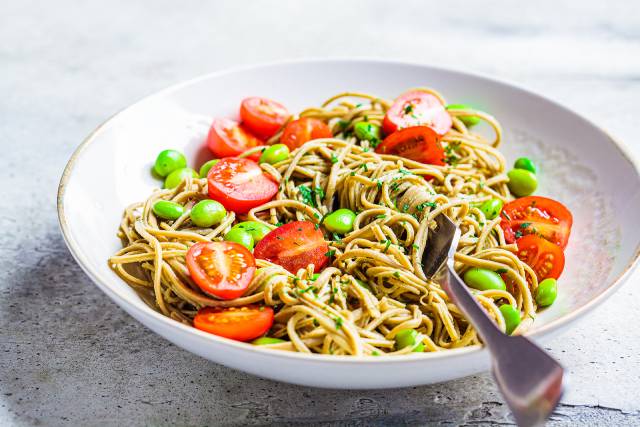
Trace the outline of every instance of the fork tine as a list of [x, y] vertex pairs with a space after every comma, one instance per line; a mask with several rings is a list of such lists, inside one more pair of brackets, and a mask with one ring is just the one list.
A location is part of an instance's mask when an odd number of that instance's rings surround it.
[[423, 253], [422, 261], [423, 265], [423, 270], [426, 276], [430, 278], [434, 276], [442, 266], [448, 257], [452, 257], [457, 247], [460, 232], [456, 225], [444, 214], [440, 214], [434, 220], [437, 226], [435, 230], [430, 230], [427, 239], [427, 245]]

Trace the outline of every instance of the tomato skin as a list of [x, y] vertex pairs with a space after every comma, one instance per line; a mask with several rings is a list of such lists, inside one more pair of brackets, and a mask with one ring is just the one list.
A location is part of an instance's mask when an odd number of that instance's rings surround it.
[[267, 202], [273, 198], [278, 190], [278, 184], [268, 175], [263, 172], [256, 162], [246, 158], [236, 158], [232, 157], [220, 159], [210, 170], [207, 177], [208, 181], [208, 191], [210, 198], [219, 202], [228, 210], [238, 213], [246, 213], [251, 209]]
[[439, 135], [444, 135], [452, 128], [452, 121], [451, 117], [439, 99], [433, 95], [422, 91], [410, 91], [397, 98], [387, 112], [383, 121], [383, 130], [388, 136], [399, 129], [422, 125], [430, 127]]
[[220, 336], [239, 341], [248, 341], [261, 336], [268, 332], [273, 324], [274, 318], [274, 313], [272, 307], [260, 307], [253, 305], [248, 306], [223, 308], [211, 307], [205, 307], [199, 310], [194, 318], [193, 323], [195, 328]]
[[190, 247], [186, 256], [187, 267], [192, 278], [201, 290], [207, 294], [226, 300], [238, 298], [246, 291], [252, 279], [256, 269], [255, 258], [244, 246], [234, 242], [199, 242]]
[[571, 230], [573, 220], [570, 212], [564, 205], [552, 199], [538, 196], [527, 196], [515, 200], [504, 205], [501, 215], [502, 219], [500, 224], [504, 231], [505, 239], [508, 243], [514, 243], [519, 237], [534, 233], [541, 236], [564, 249], [567, 245]]
[[319, 119], [304, 117], [287, 124], [279, 141], [287, 146], [292, 151], [301, 146], [305, 143], [311, 140], [323, 138], [330, 138], [333, 136], [328, 125]]
[[295, 221], [283, 225], [273, 230], [264, 237], [254, 248], [254, 256], [259, 259], [263, 259], [282, 266], [292, 274], [296, 274], [299, 269], [305, 268], [310, 264], [314, 264], [314, 272], [318, 272], [330, 261], [326, 254], [329, 248], [322, 233], [311, 221]]
[[425, 126], [414, 126], [399, 130], [386, 137], [375, 149], [376, 152], [382, 154], [391, 154], [403, 157], [423, 163], [443, 166], [445, 164], [444, 159], [445, 155], [444, 150], [435, 131], [429, 127]]
[[237, 122], [231, 119], [225, 118], [217, 118], [213, 120], [207, 138], [207, 144], [210, 150], [217, 158], [234, 157], [239, 155], [248, 149], [265, 144], [249, 132]]
[[281, 104], [275, 101], [265, 98], [259, 97], [250, 97], [245, 99], [241, 102], [240, 113], [242, 123], [245, 127], [259, 137], [266, 140], [276, 134], [280, 128], [284, 125], [290, 116], [288, 110]]
[[564, 269], [565, 259], [564, 254], [561, 248], [557, 245], [543, 238], [533, 234], [529, 234], [517, 240], [518, 250], [517, 256], [535, 271], [539, 282], [547, 278], [558, 279]]

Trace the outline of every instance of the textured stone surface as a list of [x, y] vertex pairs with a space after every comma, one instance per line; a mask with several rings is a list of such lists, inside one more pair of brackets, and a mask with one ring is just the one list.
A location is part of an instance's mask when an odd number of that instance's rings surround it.
[[[112, 113], [147, 94], [190, 77], [231, 66], [289, 58], [371, 56], [436, 63], [514, 80], [584, 113], [619, 137], [640, 158], [637, 130], [640, 92], [640, 6], [634, 2], [561, 1], [517, 2], [434, 2], [404, 1], [400, 7], [387, 2], [300, 1], [274, 4], [234, 1], [76, 2], [0, 1], [0, 135], [3, 208], [0, 217], [0, 425], [187, 425], [284, 423], [330, 425], [435, 424], [509, 424], [513, 422], [488, 373], [438, 385], [386, 391], [339, 391], [312, 389], [263, 380], [210, 363], [173, 346], [135, 322], [92, 285], [67, 252], [58, 229], [55, 208], [57, 182], [68, 157], [86, 134]], [[568, 368], [571, 386], [549, 425], [640, 425], [640, 345], [639, 274], [635, 274], [624, 288], [566, 334], [548, 343], [548, 349]]]

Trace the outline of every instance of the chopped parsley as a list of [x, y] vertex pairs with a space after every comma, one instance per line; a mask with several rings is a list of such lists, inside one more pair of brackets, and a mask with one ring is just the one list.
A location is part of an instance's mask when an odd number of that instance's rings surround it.
[[390, 240], [386, 240], [385, 243], [385, 247], [382, 252], [385, 253], [386, 253], [389, 248], [391, 244], [391, 241]]
[[508, 273], [507, 272], [508, 270], [504, 268], [500, 268], [494, 271], [498, 274]]
[[420, 248], [417, 244], [413, 243], [415, 244], [412, 244], [412, 248], [416, 250], [419, 250]]
[[332, 153], [331, 156], [331, 160], [332, 164], [334, 164], [338, 162], [339, 161], [338, 158], [335, 154], [336, 153]]
[[524, 223], [520, 224], [520, 228], [524, 229], [528, 228], [531, 224], [530, 222], [522, 222]]
[[318, 289], [314, 286], [310, 286], [304, 289], [296, 289], [296, 293], [297, 293], [300, 295], [310, 291], [314, 292]]
[[435, 208], [437, 207], [437, 203], [433, 202], [424, 202], [420, 204], [415, 208], [419, 211], [423, 211], [425, 208], [426, 207]]
[[409, 103], [404, 108], [404, 114], [409, 114], [413, 112], [413, 108], [414, 108], [413, 104]]
[[335, 254], [336, 250], [330, 250], [328, 251], [327, 251], [324, 255], [329, 258], [333, 257]]
[[386, 217], [386, 215], [384, 214], [379, 214], [378, 216], [377, 214], [375, 218], [378, 219], [385, 219]]
[[400, 273], [397, 271], [393, 273], [393, 276], [397, 278], [400, 278]]
[[342, 327], [343, 323], [343, 319], [339, 317], [337, 317], [333, 320], [335, 321], [336, 329], [340, 329]]

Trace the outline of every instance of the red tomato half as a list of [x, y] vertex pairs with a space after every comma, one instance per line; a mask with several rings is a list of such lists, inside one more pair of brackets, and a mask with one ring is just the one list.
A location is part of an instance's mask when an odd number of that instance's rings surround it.
[[287, 124], [282, 134], [280, 142], [288, 146], [288, 148], [292, 151], [310, 140], [322, 138], [330, 138], [333, 136], [328, 125], [322, 121], [317, 119], [304, 117], [293, 121]]
[[258, 139], [241, 126], [238, 122], [227, 118], [219, 118], [213, 120], [207, 139], [207, 143], [209, 148], [214, 155], [219, 158], [228, 157], [233, 157], [239, 155], [248, 149], [264, 144]]
[[269, 307], [260, 307], [253, 305], [238, 307], [221, 308], [207, 307], [200, 309], [194, 318], [193, 323], [196, 328], [216, 335], [239, 341], [248, 341], [263, 335], [270, 329], [273, 323], [274, 317], [273, 309]]
[[386, 137], [381, 144], [376, 147], [375, 152], [382, 154], [391, 154], [403, 157], [423, 163], [437, 165], [444, 165], [444, 151], [438, 139], [438, 135], [430, 127], [424, 126], [414, 126], [399, 130]]
[[449, 114], [438, 98], [433, 95], [420, 91], [412, 91], [404, 94], [397, 98], [387, 112], [383, 121], [383, 129], [385, 134], [389, 135], [399, 129], [421, 125], [428, 126], [434, 130], [437, 134], [442, 135], [446, 134], [450, 129], [452, 125], [452, 120]]
[[188, 251], [186, 257], [186, 262], [190, 275], [203, 292], [225, 300], [237, 298], [243, 294], [249, 285], [256, 269], [255, 258], [243, 245], [233, 242], [200, 242], [193, 245]]
[[254, 256], [259, 259], [263, 259], [279, 265], [295, 275], [300, 268], [305, 268], [310, 264], [314, 264], [314, 272], [319, 272], [329, 261], [327, 254], [329, 249], [322, 233], [311, 221], [296, 221], [282, 225], [269, 233], [254, 247]]
[[287, 109], [281, 104], [275, 101], [260, 97], [250, 97], [244, 99], [241, 104], [240, 111], [240, 117], [244, 126], [256, 135], [266, 140], [274, 135], [286, 122], [290, 115]]
[[530, 234], [517, 240], [518, 252], [518, 257], [535, 271], [538, 281], [542, 281], [546, 278], [553, 278], [557, 279], [561, 274], [564, 268], [565, 260], [564, 254], [561, 248], [545, 239], [533, 234]]
[[243, 213], [272, 199], [278, 190], [278, 186], [270, 176], [264, 173], [257, 163], [245, 158], [231, 158], [220, 159], [210, 170], [208, 174], [208, 191], [210, 198], [219, 202], [228, 210], [238, 213]]
[[506, 242], [512, 243], [522, 236], [530, 234], [536, 234], [558, 245], [564, 249], [567, 245], [572, 225], [572, 216], [569, 210], [559, 202], [548, 198], [536, 196], [529, 196], [520, 198], [508, 203], [503, 207], [501, 225], [504, 231]]

